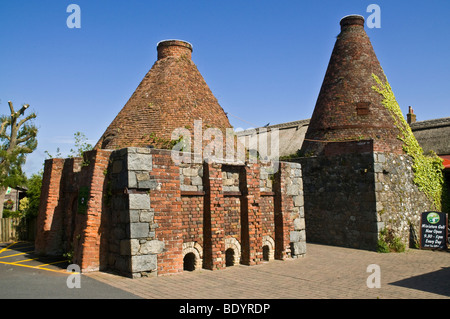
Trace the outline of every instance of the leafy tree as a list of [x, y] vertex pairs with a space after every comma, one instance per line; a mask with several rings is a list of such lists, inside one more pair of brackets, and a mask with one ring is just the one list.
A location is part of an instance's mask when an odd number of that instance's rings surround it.
[[0, 117], [0, 170], [0, 219], [3, 214], [3, 206], [4, 198], [6, 193], [7, 187], [16, 187], [22, 185], [26, 182], [26, 177], [22, 170], [22, 166], [25, 162], [27, 154], [31, 153], [37, 148], [37, 140], [36, 138], [38, 129], [31, 121], [37, 116], [34, 112], [23, 118], [26, 109], [30, 106], [25, 103], [20, 110], [16, 112], [11, 101], [8, 101], [10, 111], [10, 115], [4, 115]]
[[41, 191], [42, 183], [43, 171], [38, 172], [40, 173], [34, 174], [30, 177], [27, 182], [27, 192], [28, 204], [24, 211], [24, 217], [31, 219], [37, 216], [39, 208]]

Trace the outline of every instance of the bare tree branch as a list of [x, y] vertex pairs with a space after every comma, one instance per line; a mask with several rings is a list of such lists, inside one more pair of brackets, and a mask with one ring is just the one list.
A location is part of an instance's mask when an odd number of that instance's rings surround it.
[[20, 128], [26, 121], [36, 118], [36, 114], [34, 113], [31, 114], [25, 118], [20, 121], [17, 125], [18, 128]]
[[11, 114], [11, 116], [15, 113], [12, 102], [10, 101], [8, 101], [8, 104], [10, 108]]

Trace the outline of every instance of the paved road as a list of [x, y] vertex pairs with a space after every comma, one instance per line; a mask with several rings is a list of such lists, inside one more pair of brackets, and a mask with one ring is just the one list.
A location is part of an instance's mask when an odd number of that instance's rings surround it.
[[[35, 258], [32, 253], [7, 257], [13, 254], [22, 254], [26, 249], [5, 250], [5, 244], [0, 244], [0, 298], [97, 298], [108, 299], [112, 298], [177, 299], [285, 299], [377, 299], [450, 299], [450, 253], [442, 251], [412, 250], [405, 253], [381, 254], [367, 251], [313, 244], [308, 244], [306, 257], [285, 261], [274, 261], [251, 267], [238, 265], [219, 271], [201, 270], [168, 276], [132, 279], [101, 272], [89, 273], [81, 275], [81, 288], [67, 288], [68, 275], [65, 270], [67, 263], [46, 265], [44, 260], [24, 260]], [[369, 265], [377, 265], [379, 270], [380, 288], [367, 288], [368, 277], [373, 278], [377, 272], [367, 272]], [[369, 279], [370, 284], [377, 282]]]
[[[43, 258], [34, 254], [34, 247], [33, 243], [19, 242], [17, 243], [0, 243], [0, 299], [106, 299], [119, 299], [140, 298], [139, 296], [111, 286], [84, 275], [80, 275], [79, 282], [73, 277], [69, 277], [72, 274], [67, 272], [68, 262], [62, 258]], [[69, 288], [67, 282], [68, 277], [69, 279], [69, 284], [73, 286], [78, 283], [80, 288]]]

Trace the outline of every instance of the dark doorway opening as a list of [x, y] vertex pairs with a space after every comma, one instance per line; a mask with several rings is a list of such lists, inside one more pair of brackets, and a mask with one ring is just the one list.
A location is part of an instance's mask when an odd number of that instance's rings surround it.
[[265, 245], [264, 247], [263, 245], [263, 260], [265, 261], [269, 261], [269, 258], [270, 250], [269, 246]]
[[234, 264], [235, 257], [235, 253], [233, 249], [232, 248], [228, 248], [225, 253], [226, 260], [226, 267], [233, 266]]
[[195, 269], [196, 258], [194, 253], [188, 253], [184, 256], [183, 261], [183, 270], [188, 271], [194, 271]]

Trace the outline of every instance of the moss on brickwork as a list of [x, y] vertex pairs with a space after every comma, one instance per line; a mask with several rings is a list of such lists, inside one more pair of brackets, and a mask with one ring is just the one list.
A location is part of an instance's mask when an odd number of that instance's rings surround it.
[[388, 82], [384, 83], [374, 74], [372, 75], [378, 85], [371, 88], [383, 96], [382, 104], [388, 109], [400, 133], [398, 137], [403, 143], [403, 150], [412, 157], [413, 161], [414, 183], [418, 186], [419, 190], [423, 191], [427, 197], [434, 205], [433, 209], [441, 210], [443, 205], [442, 200], [444, 185], [443, 168], [442, 159], [433, 152], [425, 155], [422, 148], [419, 144], [412, 132], [411, 128], [404, 118], [391, 87]]

